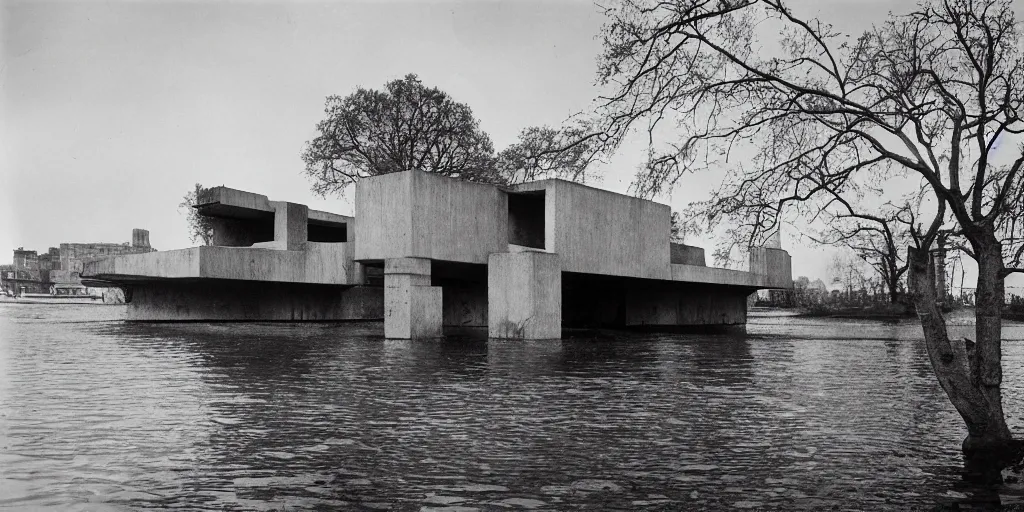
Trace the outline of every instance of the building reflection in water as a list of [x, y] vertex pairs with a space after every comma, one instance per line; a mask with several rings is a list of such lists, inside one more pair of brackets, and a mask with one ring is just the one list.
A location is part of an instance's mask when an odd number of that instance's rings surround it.
[[[938, 388], [912, 326], [839, 326], [790, 321], [784, 334], [735, 336], [599, 333], [550, 342], [512, 342], [465, 336], [425, 342], [383, 340], [379, 324], [110, 324], [93, 342], [116, 339], [118, 350], [154, 367], [153, 380], [191, 382], [166, 396], [168, 411], [196, 401], [199, 414], [167, 428], [180, 432], [188, 469], [179, 466], [162, 484], [175, 489], [129, 500], [130, 505], [153, 506], [170, 497], [179, 506], [257, 508], [286, 498], [297, 507], [340, 507], [366, 503], [431, 504], [431, 496], [457, 496], [455, 503], [486, 508], [493, 493], [546, 503], [628, 504], [653, 495], [699, 507], [725, 507], [742, 498], [762, 505], [813, 508], [848, 502], [870, 508], [916, 495], [927, 505], [949, 490], [980, 500], [992, 490], [957, 484], [959, 421]], [[580, 483], [598, 481], [620, 490], [607, 495], [579, 493]], [[1020, 414], [1020, 403], [1009, 401], [1007, 414]], [[1024, 376], [1020, 370], [1008, 369], [1007, 380]], [[842, 338], [855, 328], [858, 339]]]

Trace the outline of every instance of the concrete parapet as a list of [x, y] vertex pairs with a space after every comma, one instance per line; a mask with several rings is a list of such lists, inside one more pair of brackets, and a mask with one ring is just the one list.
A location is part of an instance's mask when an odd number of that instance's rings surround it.
[[490, 337], [534, 340], [547, 339], [557, 339], [561, 337], [562, 317], [561, 312], [562, 304], [561, 263], [557, 254], [540, 252], [495, 253], [489, 256], [487, 293], [488, 307], [488, 332]]
[[397, 258], [385, 260], [384, 281], [384, 301], [385, 305], [384, 324], [385, 337], [392, 339], [419, 339], [440, 337], [442, 333], [442, 288], [430, 286], [430, 260], [419, 258]]
[[763, 276], [744, 271], [721, 268], [696, 266], [692, 265], [671, 264], [671, 280], [681, 282], [711, 284], [748, 287], [752, 289], [763, 287]]

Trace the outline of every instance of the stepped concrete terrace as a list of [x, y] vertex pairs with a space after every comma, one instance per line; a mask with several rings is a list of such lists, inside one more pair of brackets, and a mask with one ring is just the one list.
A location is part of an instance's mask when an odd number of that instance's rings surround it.
[[544, 180], [506, 188], [454, 180], [416, 170], [362, 179], [355, 187], [355, 218], [310, 210], [300, 204], [270, 201], [265, 196], [219, 187], [205, 192], [196, 208], [214, 221], [214, 246], [113, 257], [86, 263], [86, 278], [119, 284], [130, 291], [129, 320], [343, 320], [383, 318], [385, 337], [402, 339], [431, 338], [462, 328], [486, 329], [491, 338], [560, 339], [563, 328], [634, 328], [656, 330], [703, 328], [734, 330], [746, 326], [746, 296], [759, 289], [792, 287], [790, 256], [782, 249], [752, 248], [749, 271], [706, 267], [703, 249], [670, 243], [670, 208], [664, 205], [561, 180]]

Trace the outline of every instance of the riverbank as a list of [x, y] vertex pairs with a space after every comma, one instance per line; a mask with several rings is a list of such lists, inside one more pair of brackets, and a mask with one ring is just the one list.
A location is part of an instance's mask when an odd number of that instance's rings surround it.
[[772, 310], [789, 312], [791, 316], [810, 318], [864, 319], [895, 320], [912, 318], [916, 316], [914, 309], [900, 305], [884, 304], [861, 307], [841, 307], [821, 305], [799, 308], [751, 308], [752, 312], [756, 310]]

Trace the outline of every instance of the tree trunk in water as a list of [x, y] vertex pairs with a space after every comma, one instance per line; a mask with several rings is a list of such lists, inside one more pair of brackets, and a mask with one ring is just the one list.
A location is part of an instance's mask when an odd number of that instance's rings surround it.
[[[1016, 446], [1006, 425], [1001, 404], [1000, 321], [1001, 293], [994, 314], [992, 310], [993, 294], [1002, 289], [1001, 273], [1002, 261], [998, 260], [999, 268], [993, 275], [989, 267], [993, 262], [982, 263], [983, 257], [979, 255], [979, 269], [977, 319], [977, 343], [949, 340], [945, 320], [937, 304], [935, 281], [931, 276], [928, 252], [909, 248], [908, 287], [922, 325], [926, 345], [931, 363], [941, 386], [967, 426], [968, 434], [962, 447], [969, 470], [979, 472], [983, 478], [999, 477], [998, 470], [1016, 461]], [[988, 270], [989, 275], [981, 277]]]

